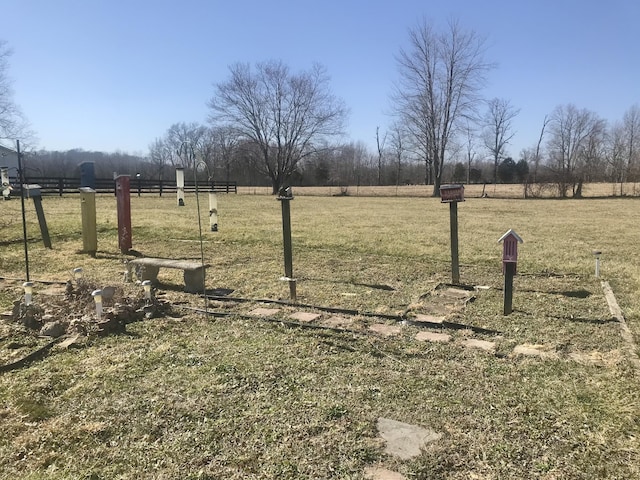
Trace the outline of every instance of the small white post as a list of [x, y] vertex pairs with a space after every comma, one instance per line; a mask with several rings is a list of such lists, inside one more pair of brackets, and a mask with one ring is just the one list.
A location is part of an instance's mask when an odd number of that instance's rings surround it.
[[144, 291], [144, 297], [146, 301], [151, 301], [151, 287], [152, 285], [150, 280], [143, 280], [142, 284]]
[[24, 293], [24, 302], [26, 306], [29, 306], [32, 302], [33, 286], [33, 282], [25, 282], [23, 283]]
[[209, 210], [210, 224], [210, 228], [212, 232], [218, 232], [218, 218], [217, 199], [217, 195], [213, 192], [209, 192], [209, 204], [210, 208]]
[[96, 315], [98, 320], [100, 320], [102, 316], [103, 309], [102, 300], [102, 290], [94, 290], [91, 295], [93, 296], [95, 302], [96, 308]]
[[184, 168], [180, 167], [176, 167], [176, 175], [177, 197], [177, 202], [178, 206], [184, 206]]
[[11, 189], [10, 188], [9, 178], [8, 167], [1, 167], [0, 170], [2, 193], [4, 201], [9, 199]]
[[594, 254], [595, 258], [595, 277], [598, 278], [600, 277], [600, 256], [602, 252], [598, 250], [594, 250], [592, 253]]

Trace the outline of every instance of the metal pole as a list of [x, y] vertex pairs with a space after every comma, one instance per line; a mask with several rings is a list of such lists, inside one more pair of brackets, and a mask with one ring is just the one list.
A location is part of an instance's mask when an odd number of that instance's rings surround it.
[[459, 284], [460, 280], [459, 267], [458, 240], [458, 225], [457, 206], [457, 202], [450, 202], [450, 225], [451, 247], [452, 271], [452, 284]]
[[29, 268], [28, 247], [27, 236], [26, 221], [25, 202], [24, 198], [25, 188], [24, 182], [25, 182], [20, 148], [20, 144], [19, 140], [16, 140], [16, 147], [18, 162], [18, 175], [20, 183], [21, 189], [21, 206], [22, 214], [23, 236], [24, 247], [25, 261], [26, 281], [30, 281]]

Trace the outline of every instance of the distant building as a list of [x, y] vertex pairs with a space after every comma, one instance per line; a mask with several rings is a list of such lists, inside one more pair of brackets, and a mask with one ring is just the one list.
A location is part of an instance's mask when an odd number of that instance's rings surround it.
[[9, 167], [9, 177], [17, 177], [18, 159], [17, 152], [1, 145], [0, 146], [0, 167]]

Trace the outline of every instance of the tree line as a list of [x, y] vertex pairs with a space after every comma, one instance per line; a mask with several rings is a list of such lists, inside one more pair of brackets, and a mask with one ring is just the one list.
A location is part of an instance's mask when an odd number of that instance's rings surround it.
[[[559, 197], [581, 196], [583, 183], [603, 181], [623, 183], [637, 181], [640, 174], [640, 106], [632, 105], [620, 120], [610, 124], [595, 112], [571, 104], [559, 105], [542, 120], [538, 137], [514, 159], [507, 152], [514, 134], [513, 121], [521, 111], [506, 98], [483, 99], [482, 90], [494, 65], [485, 59], [485, 40], [452, 19], [442, 29], [423, 19], [410, 29], [408, 41], [396, 56], [398, 79], [390, 95], [392, 121], [386, 130], [375, 129], [375, 149], [360, 142], [342, 142], [348, 111], [345, 102], [331, 93], [329, 77], [324, 67], [315, 63], [310, 69], [294, 72], [283, 61], [271, 60], [252, 65], [240, 63], [229, 66], [229, 78], [214, 85], [212, 97], [208, 100], [209, 116], [206, 123], [175, 123], [149, 145], [148, 155], [140, 157], [117, 152], [109, 154], [76, 150], [65, 152], [38, 151], [28, 156], [27, 167], [45, 174], [70, 175], [80, 161], [95, 161], [98, 176], [110, 176], [113, 172], [136, 174], [149, 178], [171, 180], [178, 165], [195, 175], [218, 181], [234, 181], [246, 185], [270, 185], [274, 194], [285, 185], [329, 185], [333, 186], [422, 184], [433, 185], [433, 194], [437, 196], [442, 182], [471, 183], [523, 183], [532, 196], [543, 185], [552, 185]], [[0, 125], [4, 138], [24, 127], [6, 89], [7, 49], [0, 42]]]

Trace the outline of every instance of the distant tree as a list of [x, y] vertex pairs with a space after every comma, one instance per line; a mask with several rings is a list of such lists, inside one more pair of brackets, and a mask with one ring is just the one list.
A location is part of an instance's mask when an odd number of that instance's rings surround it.
[[17, 139], [21, 140], [23, 149], [34, 141], [33, 133], [29, 130], [29, 126], [19, 107], [14, 103], [12, 85], [8, 74], [9, 66], [9, 58], [12, 53], [5, 40], [0, 40], [0, 143], [10, 144], [13, 149], [13, 141]]
[[526, 159], [522, 158], [515, 164], [515, 174], [516, 178], [519, 183], [525, 183], [528, 181], [529, 171], [529, 165]]
[[478, 168], [470, 168], [468, 177], [470, 183], [479, 183], [482, 179], [482, 170]]
[[386, 132], [380, 139], [380, 134], [379, 127], [376, 127], [377, 166], [377, 182], [378, 186], [382, 185], [382, 173], [384, 162], [385, 152], [385, 148], [387, 137]]
[[484, 145], [490, 153], [493, 159], [494, 169], [493, 175], [494, 183], [497, 181], [498, 173], [498, 166], [504, 155], [506, 147], [515, 134], [513, 130], [512, 121], [519, 114], [519, 109], [514, 108], [507, 99], [503, 99], [495, 98], [487, 102], [487, 110], [484, 115], [483, 120], [483, 137]]
[[214, 147], [214, 165], [211, 167], [214, 172], [219, 165], [223, 170], [225, 181], [229, 183], [230, 179], [232, 166], [239, 156], [239, 141], [235, 131], [231, 126], [225, 125], [213, 127], [210, 131], [212, 136]]
[[470, 175], [472, 168], [471, 169], [472, 164], [475, 159], [477, 154], [475, 146], [475, 132], [471, 123], [468, 119], [464, 128], [464, 132], [466, 139], [465, 145], [467, 165], [467, 177], [466, 181], [468, 185], [471, 181]]
[[636, 176], [634, 174], [640, 166], [640, 106], [636, 103], [625, 112], [622, 123], [623, 127], [623, 140], [624, 156], [626, 163], [626, 167], [625, 182], [631, 177], [635, 180]]
[[173, 164], [173, 155], [178, 153], [172, 151], [171, 147], [161, 138], [156, 138], [149, 146], [149, 161], [154, 171], [153, 176], [160, 180], [165, 179], [165, 175], [167, 174], [168, 167]]
[[606, 123], [593, 112], [585, 109], [579, 109], [573, 104], [557, 106], [549, 121], [550, 138], [547, 145], [549, 150], [551, 166], [554, 173], [560, 197], [567, 197], [570, 188], [573, 196], [580, 196], [586, 168], [593, 162], [603, 139], [603, 134], [606, 130]]
[[403, 162], [407, 153], [408, 144], [407, 139], [407, 132], [403, 127], [401, 122], [394, 122], [391, 127], [390, 132], [390, 143], [389, 147], [395, 163], [395, 182], [397, 188], [401, 180], [401, 175]]
[[513, 179], [516, 174], [516, 163], [511, 157], [507, 157], [499, 164], [497, 174], [499, 180], [503, 183], [512, 183]]
[[273, 194], [277, 193], [296, 169], [300, 161], [318, 150], [329, 137], [342, 133], [347, 112], [343, 103], [329, 91], [329, 79], [323, 67], [315, 64], [309, 71], [293, 74], [286, 65], [278, 60], [257, 64], [253, 71], [248, 64], [236, 64], [230, 67], [231, 79], [215, 85], [215, 94], [208, 104], [211, 110], [210, 120], [213, 125], [229, 125], [234, 129], [238, 137], [253, 143], [259, 156], [256, 160], [255, 166], [271, 180]]
[[461, 183], [465, 181], [467, 177], [467, 171], [465, 165], [461, 162], [457, 162], [454, 167], [453, 176], [453, 182], [456, 183]]
[[491, 65], [483, 61], [484, 42], [474, 31], [464, 31], [457, 21], [450, 21], [445, 31], [439, 32], [424, 19], [417, 26], [409, 30], [409, 47], [401, 50], [397, 58], [400, 79], [393, 97], [395, 111], [410, 133], [418, 151], [425, 161], [425, 183], [434, 185], [433, 196], [439, 195], [443, 167], [451, 141], [462, 121], [472, 113], [479, 98], [479, 93]]
[[175, 166], [180, 166], [189, 169], [194, 169], [197, 159], [201, 159], [205, 156], [204, 151], [207, 150], [207, 127], [195, 122], [188, 123], [182, 122], [172, 124], [165, 134], [164, 141], [167, 146], [172, 152], [171, 160]]

